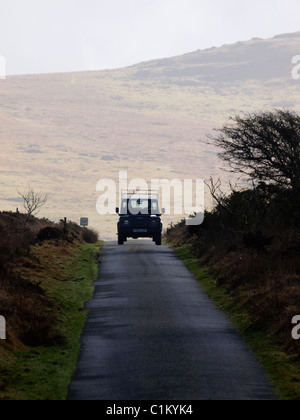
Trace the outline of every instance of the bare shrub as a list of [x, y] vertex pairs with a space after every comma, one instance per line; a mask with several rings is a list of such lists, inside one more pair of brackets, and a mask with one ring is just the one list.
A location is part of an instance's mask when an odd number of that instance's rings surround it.
[[82, 230], [81, 237], [84, 242], [91, 244], [96, 243], [97, 243], [99, 239], [99, 235], [97, 231], [93, 229], [89, 229], [85, 228]]

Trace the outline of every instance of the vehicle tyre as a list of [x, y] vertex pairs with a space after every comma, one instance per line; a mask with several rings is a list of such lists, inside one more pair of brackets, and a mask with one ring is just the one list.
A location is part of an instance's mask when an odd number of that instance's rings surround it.
[[124, 245], [124, 239], [122, 235], [118, 235], [118, 245]]
[[156, 237], [155, 242], [157, 246], [161, 246], [162, 244], [162, 236], [160, 235]]

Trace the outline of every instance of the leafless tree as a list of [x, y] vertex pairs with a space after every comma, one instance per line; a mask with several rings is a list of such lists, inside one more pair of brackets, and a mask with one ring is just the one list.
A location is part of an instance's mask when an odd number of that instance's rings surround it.
[[48, 199], [48, 195], [41, 192], [36, 192], [29, 185], [23, 193], [19, 191], [18, 192], [18, 193], [23, 200], [23, 205], [26, 212], [28, 216], [34, 215], [38, 213], [41, 208], [47, 203]]

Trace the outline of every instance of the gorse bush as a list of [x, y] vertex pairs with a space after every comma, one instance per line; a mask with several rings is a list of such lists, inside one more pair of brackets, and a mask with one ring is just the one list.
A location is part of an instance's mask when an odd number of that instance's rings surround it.
[[93, 244], [98, 242], [99, 240], [99, 234], [94, 229], [90, 229], [84, 228], [81, 233], [81, 237], [83, 241], [89, 244]]
[[41, 242], [48, 240], [58, 240], [63, 238], [64, 233], [62, 229], [61, 228], [48, 226], [40, 230], [40, 231], [37, 236], [37, 240]]
[[30, 246], [34, 243], [35, 239], [35, 235], [33, 231], [25, 225], [19, 217], [15, 217], [9, 214], [2, 214], [0, 218], [0, 266], [5, 264], [9, 261], [17, 257], [20, 257], [28, 254], [30, 250]]

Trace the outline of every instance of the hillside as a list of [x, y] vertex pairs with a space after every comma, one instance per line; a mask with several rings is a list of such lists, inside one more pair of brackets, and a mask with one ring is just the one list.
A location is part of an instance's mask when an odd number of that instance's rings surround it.
[[114, 238], [116, 217], [100, 217], [96, 212], [95, 207], [97, 198], [96, 185], [100, 178], [117, 179], [119, 170], [128, 170], [129, 179], [138, 178], [205, 178], [221, 176], [226, 180], [230, 176], [222, 171], [215, 151], [203, 142], [207, 133], [226, 122], [231, 115], [277, 107], [287, 107], [300, 112], [299, 82], [292, 79], [292, 57], [299, 54], [300, 33], [283, 35], [267, 40], [256, 39], [167, 59], [157, 60], [118, 70], [64, 74], [39, 75], [10, 77], [0, 81], [0, 136], [1, 148], [0, 161], [1, 185], [0, 210], [10, 210], [20, 206], [15, 188], [22, 189], [29, 183], [35, 188], [49, 193], [48, 203], [41, 214], [57, 221], [67, 214], [76, 222], [82, 216], [89, 216], [92, 225], [99, 230], [103, 238]]

